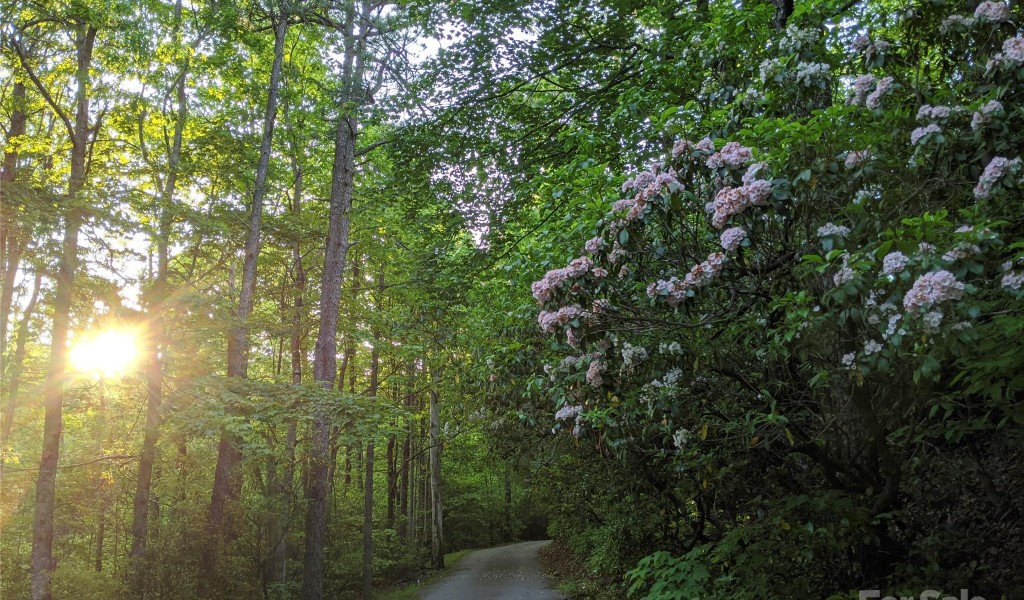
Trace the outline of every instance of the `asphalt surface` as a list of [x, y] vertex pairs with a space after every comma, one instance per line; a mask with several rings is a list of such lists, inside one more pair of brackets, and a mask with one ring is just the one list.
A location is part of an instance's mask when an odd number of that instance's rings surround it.
[[452, 573], [441, 580], [425, 588], [421, 595], [422, 600], [564, 600], [562, 595], [552, 590], [541, 570], [537, 556], [538, 550], [550, 542], [541, 541], [521, 543], [472, 552], [463, 557], [454, 568]]

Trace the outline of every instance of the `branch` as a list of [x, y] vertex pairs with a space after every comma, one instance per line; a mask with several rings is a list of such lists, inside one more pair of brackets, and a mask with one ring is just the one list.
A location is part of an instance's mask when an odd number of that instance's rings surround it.
[[380, 140], [362, 148], [356, 149], [354, 156], [356, 157], [360, 157], [371, 152], [376, 149], [382, 146], [395, 143], [395, 139], [388, 139], [384, 140]]
[[64, 124], [72, 141], [72, 145], [76, 143], [74, 126], [67, 114], [55, 101], [34, 71], [29, 65], [26, 57], [21, 47], [20, 42], [13, 40], [9, 43], [18, 56], [20, 64], [44, 99]]
[[[95, 463], [108, 460], [133, 460], [139, 457], [135, 455], [114, 455], [110, 456], [106, 456], [78, 463], [62, 465], [57, 466], [58, 469], [64, 469], [75, 468], [89, 465]], [[19, 469], [7, 467], [5, 470], [20, 472], [38, 471], [39, 467]]]

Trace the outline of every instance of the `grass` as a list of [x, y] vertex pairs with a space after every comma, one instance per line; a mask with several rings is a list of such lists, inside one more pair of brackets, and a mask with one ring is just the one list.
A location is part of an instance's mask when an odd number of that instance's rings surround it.
[[471, 550], [460, 550], [460, 551], [449, 553], [445, 555], [445, 569], [441, 571], [426, 572], [421, 580], [417, 583], [409, 584], [404, 586], [382, 591], [373, 595], [378, 600], [418, 600], [421, 588], [450, 573], [452, 568]]

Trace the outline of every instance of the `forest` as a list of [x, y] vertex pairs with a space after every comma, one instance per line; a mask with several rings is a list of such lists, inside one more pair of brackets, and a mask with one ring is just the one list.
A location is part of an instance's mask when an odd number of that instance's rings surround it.
[[898, 596], [1024, 598], [1024, 68], [1024, 10], [1016, 2], [949, 0], [0, 0], [0, 599], [368, 599], [443, 569], [447, 552], [546, 538], [573, 567], [555, 577], [567, 598], [587, 600], [861, 599], [865, 589]]

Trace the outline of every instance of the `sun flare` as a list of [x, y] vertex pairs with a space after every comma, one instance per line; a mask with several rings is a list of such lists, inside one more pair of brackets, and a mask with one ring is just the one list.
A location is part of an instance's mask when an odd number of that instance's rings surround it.
[[126, 329], [111, 329], [85, 335], [72, 346], [69, 355], [69, 360], [73, 370], [85, 374], [101, 376], [107, 378], [117, 377], [129, 374], [135, 367], [140, 353], [138, 336], [134, 331]]

